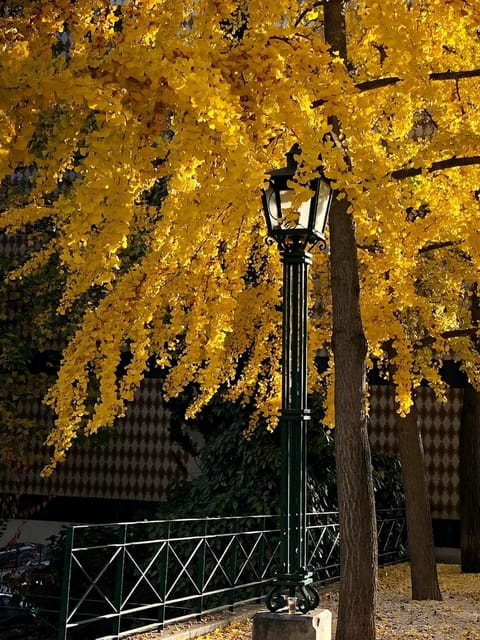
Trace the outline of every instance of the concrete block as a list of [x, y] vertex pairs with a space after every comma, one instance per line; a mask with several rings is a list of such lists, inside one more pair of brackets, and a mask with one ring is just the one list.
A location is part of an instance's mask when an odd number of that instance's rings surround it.
[[331, 626], [332, 616], [330, 611], [325, 609], [317, 609], [306, 614], [297, 613], [293, 614], [282, 612], [258, 612], [253, 619], [253, 627], [252, 640], [331, 640]]

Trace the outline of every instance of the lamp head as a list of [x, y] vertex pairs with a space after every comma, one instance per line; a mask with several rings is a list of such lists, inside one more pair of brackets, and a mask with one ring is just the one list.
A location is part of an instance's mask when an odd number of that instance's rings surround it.
[[306, 249], [320, 242], [325, 246], [325, 231], [332, 199], [333, 193], [330, 183], [321, 173], [307, 184], [312, 195], [293, 210], [292, 206], [295, 192], [292, 186], [297, 168], [297, 162], [294, 157], [300, 153], [299, 145], [295, 145], [286, 155], [287, 163], [285, 167], [268, 172], [269, 186], [262, 192], [262, 200], [269, 236], [275, 240], [283, 250], [295, 247]]

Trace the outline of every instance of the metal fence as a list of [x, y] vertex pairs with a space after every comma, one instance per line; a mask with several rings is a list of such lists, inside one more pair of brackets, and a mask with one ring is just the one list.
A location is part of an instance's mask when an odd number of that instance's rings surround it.
[[[68, 532], [58, 640], [117, 639], [132, 633], [160, 629], [167, 623], [182, 621], [220, 610], [259, 600], [265, 595], [277, 562], [280, 538], [277, 516], [252, 516], [242, 517], [214, 518], [76, 526], [69, 528]], [[339, 535], [338, 512], [312, 514], [308, 516], [308, 549], [309, 565], [314, 571], [316, 581], [322, 585], [339, 577]], [[405, 520], [403, 510], [382, 511], [378, 514], [379, 556], [381, 564], [402, 561], [405, 551]]]

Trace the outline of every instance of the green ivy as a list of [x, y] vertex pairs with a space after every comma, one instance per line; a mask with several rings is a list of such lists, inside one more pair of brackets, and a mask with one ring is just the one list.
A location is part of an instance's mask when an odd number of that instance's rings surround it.
[[[246, 430], [249, 420], [250, 407], [228, 402], [216, 396], [194, 421], [184, 421], [183, 416], [188, 400], [186, 396], [167, 403], [171, 413], [171, 437], [197, 458], [199, 475], [191, 480], [178, 482], [171, 487], [167, 501], [159, 505], [159, 517], [196, 517], [278, 513], [279, 506], [280, 450], [280, 429], [270, 432], [261, 424], [253, 433], [246, 435]], [[331, 434], [321, 427], [322, 409], [321, 397], [311, 398], [312, 418], [308, 432], [308, 509], [314, 511], [329, 511], [337, 508], [334, 450], [334, 429]], [[400, 473], [400, 463], [396, 457], [372, 454], [372, 463], [376, 504], [379, 509], [403, 506], [403, 491]], [[189, 434], [193, 431], [200, 432], [204, 439], [204, 446], [196, 446]]]

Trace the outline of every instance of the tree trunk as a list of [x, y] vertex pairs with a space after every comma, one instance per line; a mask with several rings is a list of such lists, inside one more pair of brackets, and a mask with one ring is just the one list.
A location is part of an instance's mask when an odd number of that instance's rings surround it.
[[377, 537], [370, 455], [365, 409], [365, 391], [366, 385], [365, 368], [366, 344], [361, 319], [359, 297], [359, 286], [354, 221], [347, 210], [347, 200], [334, 202], [330, 218], [330, 237], [333, 313], [333, 346], [335, 369], [335, 442], [340, 524], [340, 594], [336, 640], [375, 640], [377, 552]]
[[[348, 200], [334, 201], [330, 216], [331, 281], [333, 309], [333, 347], [335, 370], [335, 443], [340, 525], [340, 592], [336, 640], [375, 640], [376, 587], [377, 571], [377, 534], [371, 464], [365, 408], [366, 379], [365, 362], [367, 347], [362, 324], [360, 308], [360, 291], [354, 219], [347, 211]], [[347, 49], [344, 0], [329, 0], [324, 6], [324, 30], [326, 43], [347, 62]], [[341, 125], [336, 118], [331, 118], [332, 129], [338, 137]]]
[[476, 573], [480, 572], [480, 393], [468, 382], [465, 387], [461, 420], [460, 441], [460, 511], [461, 533], [461, 572]]
[[425, 465], [423, 445], [418, 419], [418, 412], [414, 404], [409, 414], [404, 417], [398, 416], [396, 428], [399, 445], [406, 504], [406, 514], [408, 538], [408, 546], [410, 559], [412, 596], [413, 600], [442, 600], [439, 586], [436, 565], [429, 497], [425, 472]]

